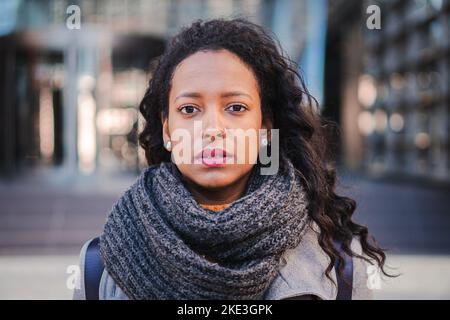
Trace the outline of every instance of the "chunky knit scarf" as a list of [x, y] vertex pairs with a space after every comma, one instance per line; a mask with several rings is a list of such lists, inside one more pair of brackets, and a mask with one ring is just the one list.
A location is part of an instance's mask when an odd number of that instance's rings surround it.
[[285, 159], [286, 165], [275, 175], [264, 176], [259, 174], [258, 165], [254, 166], [244, 195], [226, 208], [218, 212], [202, 208], [185, 187], [178, 169], [171, 161], [145, 168], [136, 181], [120, 198], [114, 205], [107, 219], [100, 241], [100, 251], [107, 271], [121, 289], [132, 299], [261, 299], [275, 277], [280, 266], [280, 259], [285, 250], [296, 247], [299, 243], [310, 220], [307, 211], [306, 194], [290, 161]]

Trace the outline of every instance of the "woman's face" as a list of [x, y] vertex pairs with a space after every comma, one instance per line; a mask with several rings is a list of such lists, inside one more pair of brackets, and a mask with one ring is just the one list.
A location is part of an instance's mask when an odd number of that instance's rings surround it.
[[183, 60], [176, 68], [173, 75], [169, 97], [169, 109], [168, 118], [163, 119], [163, 129], [164, 141], [172, 140], [172, 160], [186, 179], [204, 188], [221, 188], [231, 185], [248, 174], [256, 162], [260, 142], [259, 130], [268, 126], [263, 124], [258, 83], [253, 71], [234, 54], [227, 50], [198, 52]]

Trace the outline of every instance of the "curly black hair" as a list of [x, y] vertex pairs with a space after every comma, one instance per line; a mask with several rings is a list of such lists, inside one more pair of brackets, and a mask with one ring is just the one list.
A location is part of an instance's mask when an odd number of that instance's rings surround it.
[[145, 155], [149, 165], [158, 164], [163, 161], [170, 161], [170, 153], [164, 149], [161, 116], [166, 117], [168, 113], [168, 98], [174, 70], [181, 61], [198, 51], [219, 50], [227, 50], [235, 54], [252, 69], [256, 76], [259, 86], [263, 119], [270, 119], [274, 129], [279, 129], [279, 151], [290, 158], [305, 185], [309, 200], [308, 212], [310, 216], [320, 227], [319, 244], [332, 260], [326, 270], [326, 276], [334, 282], [329, 275], [336, 260], [339, 259], [338, 273], [342, 274], [345, 263], [333, 244], [333, 240], [341, 240], [345, 252], [352, 256], [357, 256], [373, 264], [370, 259], [352, 252], [350, 244], [354, 236], [359, 236], [363, 253], [374, 260], [385, 275], [390, 276], [384, 269], [386, 256], [366, 227], [351, 221], [357, 202], [347, 197], [335, 194], [336, 170], [329, 147], [328, 136], [335, 128], [335, 124], [319, 115], [317, 101], [308, 91], [296, 64], [284, 53], [278, 40], [272, 32], [243, 18], [230, 19], [197, 20], [189, 26], [182, 29], [169, 43], [164, 54], [157, 59], [148, 87], [139, 107], [142, 114], [146, 121], [145, 127], [139, 136], [139, 144], [145, 151]]

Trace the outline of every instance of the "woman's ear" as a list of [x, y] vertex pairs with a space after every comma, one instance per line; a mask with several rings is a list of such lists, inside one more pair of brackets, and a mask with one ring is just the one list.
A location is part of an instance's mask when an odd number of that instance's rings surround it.
[[170, 142], [170, 135], [168, 122], [168, 118], [167, 116], [161, 115], [162, 128], [162, 132], [164, 145], [166, 145], [169, 140]]

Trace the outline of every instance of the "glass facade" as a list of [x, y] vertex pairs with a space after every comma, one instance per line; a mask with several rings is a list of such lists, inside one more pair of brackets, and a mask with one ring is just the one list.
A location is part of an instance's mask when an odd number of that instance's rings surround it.
[[[450, 1], [443, 0], [398, 1], [365, 1], [356, 18], [345, 30], [335, 31], [345, 35], [341, 42], [333, 44], [342, 55], [341, 72], [344, 74], [340, 114], [344, 127], [344, 161], [352, 167], [364, 170], [379, 175], [401, 175], [446, 181], [450, 181], [449, 119], [450, 41], [449, 25], [450, 19]], [[380, 9], [381, 29], [371, 29], [367, 27], [366, 22], [370, 15], [365, 10], [368, 6], [376, 4]], [[345, 14], [340, 14], [333, 18], [334, 22], [345, 20]]]
[[366, 148], [375, 152], [369, 152], [365, 162], [371, 168], [378, 166], [383, 170], [436, 178], [450, 180], [449, 143], [449, 74], [450, 70], [449, 39], [449, 6], [450, 2], [442, 0], [433, 1], [384, 1], [379, 4], [384, 14], [384, 28], [382, 32], [367, 32], [366, 57], [367, 67], [364, 75], [374, 80], [373, 90], [376, 97], [373, 102], [365, 105], [365, 110], [371, 114], [374, 122], [374, 130], [367, 137]]

